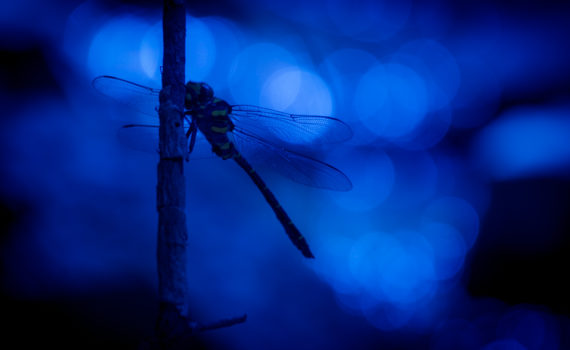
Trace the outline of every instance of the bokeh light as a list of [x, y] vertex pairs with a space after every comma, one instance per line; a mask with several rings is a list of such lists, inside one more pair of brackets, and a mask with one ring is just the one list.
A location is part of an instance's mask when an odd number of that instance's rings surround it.
[[397, 145], [407, 150], [419, 150], [428, 149], [438, 144], [446, 135], [452, 123], [452, 113], [450, 109], [446, 108], [436, 111], [428, 112], [420, 124], [409, 134], [394, 141]]
[[[209, 72], [203, 79], [209, 83], [214, 89], [216, 93], [223, 92], [224, 96], [228, 93], [224, 92], [228, 87], [228, 77], [233, 59], [239, 52], [242, 46], [244, 40], [244, 35], [239, 27], [233, 22], [227, 19], [220, 17], [204, 17], [199, 19], [207, 28], [212, 35], [216, 52], [215, 59]], [[197, 73], [201, 69], [197, 66], [190, 67], [190, 72]], [[189, 40], [196, 40], [197, 33]], [[193, 55], [192, 51], [188, 54]], [[193, 35], [189, 31], [188, 34]]]
[[261, 93], [260, 99], [264, 101], [272, 108], [279, 110], [283, 110], [289, 107], [297, 97], [299, 95], [302, 79], [300, 70], [295, 67], [288, 68], [285, 68], [278, 71], [271, 75], [264, 85], [263, 90]]
[[570, 109], [566, 106], [540, 109], [534, 108], [521, 108], [508, 112], [499, 119], [482, 130], [474, 146], [474, 150], [479, 165], [493, 177], [499, 179], [534, 176], [549, 174], [554, 175], [558, 174], [565, 176], [570, 168], [570, 120], [569, 115]]
[[455, 197], [443, 197], [430, 202], [426, 208], [421, 221], [425, 223], [436, 222], [451, 225], [462, 235], [462, 239], [469, 249], [475, 242], [479, 232], [479, 217], [477, 213], [471, 205], [463, 199]]
[[345, 174], [350, 178], [354, 188], [349, 192], [330, 192], [331, 199], [340, 206], [351, 211], [363, 211], [373, 209], [384, 201], [391, 193], [395, 178], [392, 160], [385, 154], [380, 152], [368, 153], [361, 152], [347, 154], [341, 158], [341, 163], [333, 163], [342, 169]]
[[379, 301], [384, 301], [394, 304], [405, 305], [415, 302], [429, 291], [430, 285], [434, 273], [429, 247], [419, 235], [411, 233], [400, 233], [393, 235], [377, 232], [361, 236], [351, 250], [349, 265], [354, 278], [366, 292]]
[[449, 225], [437, 223], [430, 223], [423, 227], [422, 233], [428, 242], [433, 252], [434, 268], [436, 279], [441, 280], [452, 278], [459, 271], [463, 264], [466, 253], [467, 252], [465, 243], [461, 235], [456, 229]]
[[265, 102], [266, 106], [274, 109], [299, 114], [326, 115], [324, 116], [332, 115], [333, 109], [332, 96], [325, 82], [315, 74], [297, 67], [289, 67], [277, 71], [269, 77], [263, 86], [260, 95], [260, 100]]
[[327, 226], [326, 233], [323, 238], [317, 242], [317, 249], [316, 254], [320, 255], [319, 261], [312, 266], [318, 274], [322, 278], [334, 288], [336, 292], [343, 293], [358, 294], [360, 288], [350, 270], [350, 266], [348, 263], [351, 252], [351, 248], [354, 244], [354, 240], [342, 234], [344, 232], [336, 232]]
[[420, 75], [425, 84], [428, 102], [430, 111], [435, 111], [445, 107], [452, 101], [455, 96], [460, 83], [460, 72], [453, 56], [446, 48], [436, 41], [427, 39], [421, 39], [407, 43], [400, 48], [397, 53], [391, 56], [391, 61], [407, 65]]
[[429, 153], [420, 151], [421, 152], [391, 152], [390, 155], [394, 168], [395, 180], [393, 188], [387, 203], [390, 206], [396, 208], [408, 208], [420, 205], [429, 199], [435, 194], [438, 177], [438, 170], [432, 158]]
[[379, 63], [375, 56], [369, 52], [362, 50], [351, 48], [344, 48], [335, 51], [328, 55], [319, 66], [319, 71], [327, 80], [334, 95], [336, 115], [349, 124], [353, 131], [354, 137], [348, 142], [352, 144], [368, 144], [377, 137], [374, 133], [368, 130], [361, 122], [358, 110], [353, 107], [353, 100], [356, 92], [358, 81], [363, 74]]
[[356, 80], [378, 62], [374, 55], [366, 51], [349, 48], [345, 48], [333, 52], [326, 57], [320, 66], [320, 71], [327, 77], [330, 82], [331, 88], [334, 92], [337, 101], [338, 107], [344, 114], [344, 119], [352, 124], [358, 120], [357, 114], [352, 110], [352, 101], [356, 88]]
[[427, 94], [424, 82], [417, 73], [408, 67], [400, 64], [389, 63], [378, 65], [369, 70], [361, 79], [357, 87], [353, 104], [354, 110], [360, 117], [365, 126], [378, 135], [387, 139], [392, 139], [408, 135], [422, 121], [427, 111]]
[[[140, 33], [145, 33], [150, 26], [148, 22], [138, 17], [130, 15], [121, 15], [110, 20], [99, 31], [93, 39], [90, 46], [87, 64], [92, 77], [100, 75], [113, 75], [132, 80], [141, 81], [143, 73], [140, 60], [140, 47], [144, 36]], [[108, 52], [113, 52], [112, 56]]]
[[[257, 43], [244, 48], [235, 58], [232, 64], [228, 78], [230, 91], [234, 101], [238, 104], [246, 104], [263, 105], [261, 98], [264, 84], [277, 72], [286, 69], [296, 69], [296, 61], [293, 55], [286, 50], [277, 45], [269, 43]], [[292, 96], [296, 96], [299, 92], [294, 90], [300, 89], [300, 83], [297, 87], [294, 81], [290, 79], [286, 82], [290, 85], [282, 87], [287, 92], [283, 98], [287, 101]], [[271, 101], [277, 104], [276, 100]]]

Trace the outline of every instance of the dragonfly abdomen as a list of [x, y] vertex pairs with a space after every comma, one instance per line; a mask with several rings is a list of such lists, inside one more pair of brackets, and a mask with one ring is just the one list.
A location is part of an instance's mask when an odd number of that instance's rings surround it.
[[268, 188], [265, 183], [248, 162], [238, 152], [233, 158], [240, 167], [244, 169], [261, 192], [266, 200], [273, 210], [277, 218], [280, 222], [289, 238], [292, 242], [301, 252], [306, 258], [314, 258], [314, 257], [304, 237], [281, 206], [273, 194]]
[[192, 112], [193, 119], [199, 129], [204, 135], [212, 147], [214, 153], [224, 159], [233, 158], [237, 152], [230, 141], [227, 133], [232, 131], [234, 126], [228, 115], [232, 109], [225, 101], [216, 98], [207, 104], [199, 107], [197, 110]]

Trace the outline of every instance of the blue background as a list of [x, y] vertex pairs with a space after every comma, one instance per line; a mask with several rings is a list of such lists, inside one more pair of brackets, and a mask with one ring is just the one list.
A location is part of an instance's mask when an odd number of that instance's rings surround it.
[[[290, 244], [266, 202], [237, 165], [214, 158], [193, 160], [186, 166], [189, 243], [188, 252], [188, 310], [193, 320], [206, 322], [248, 313], [246, 324], [195, 336], [195, 346], [207, 349], [570, 349], [570, 291], [566, 283], [570, 261], [570, 82], [570, 5], [547, 1], [396, 1], [263, 1], [229, 0], [188, 4], [187, 79], [209, 82], [218, 96], [233, 104], [254, 104], [290, 112], [332, 115], [350, 124], [355, 134], [350, 141], [321, 150], [315, 155], [345, 172], [355, 187], [348, 193], [307, 188], [261, 168], [260, 172], [308, 241], [317, 259], [308, 261]], [[55, 344], [63, 348], [110, 347], [134, 348], [152, 333], [157, 311], [155, 184], [157, 155], [125, 148], [116, 137], [119, 126], [139, 119], [137, 112], [96, 93], [90, 81], [100, 74], [113, 75], [159, 88], [162, 49], [160, 7], [149, 1], [19, 1], [0, 4], [0, 102], [3, 108], [0, 135], [0, 181], [2, 316], [6, 321], [4, 342]]]

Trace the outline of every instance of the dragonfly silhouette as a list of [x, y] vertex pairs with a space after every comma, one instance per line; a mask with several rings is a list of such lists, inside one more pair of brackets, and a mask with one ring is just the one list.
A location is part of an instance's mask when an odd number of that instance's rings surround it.
[[[268, 202], [292, 243], [308, 258], [314, 257], [305, 239], [262, 179], [246, 159], [268, 166], [297, 182], [314, 187], [342, 191], [349, 191], [353, 187], [347, 176], [333, 166], [295, 151], [300, 145], [306, 148], [320, 144], [344, 141], [352, 136], [351, 128], [339, 119], [325, 116], [291, 114], [252, 105], [230, 105], [225, 101], [215, 97], [212, 88], [205, 83], [193, 82], [186, 83], [185, 108], [185, 128], [187, 140], [188, 155], [204, 155], [204, 150], [208, 150], [223, 159], [233, 159], [250, 177]], [[120, 130], [120, 136], [135, 148], [149, 150], [157, 146], [158, 134], [158, 117], [157, 113], [159, 89], [148, 87], [113, 76], [99, 76], [93, 80], [93, 87], [103, 94], [133, 107], [139, 111], [152, 117], [149, 123], [136, 123], [124, 125]]]

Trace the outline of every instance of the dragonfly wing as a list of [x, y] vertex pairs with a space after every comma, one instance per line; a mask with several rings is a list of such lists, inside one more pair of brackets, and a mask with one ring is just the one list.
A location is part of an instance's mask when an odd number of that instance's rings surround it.
[[[158, 134], [158, 123], [159, 89], [149, 87], [120, 78], [112, 76], [99, 76], [94, 79], [92, 84], [95, 89], [102, 94], [113, 99], [122, 104], [130, 107], [145, 115], [147, 118], [143, 119], [137, 118], [135, 123], [125, 125], [118, 130], [118, 137], [121, 143], [133, 149], [153, 153], [158, 153], [158, 143], [159, 139]], [[194, 149], [190, 157], [194, 159], [201, 158], [207, 158], [215, 156], [211, 150], [211, 147], [203, 135], [198, 132]], [[185, 120], [184, 128], [187, 133], [189, 125]]]
[[346, 175], [339, 170], [328, 164], [293, 151], [287, 149], [278, 145], [246, 132], [236, 127], [231, 135], [233, 143], [240, 153], [251, 163], [266, 166], [295, 181], [302, 184], [318, 188], [342, 191], [347, 191], [352, 188], [352, 184]]
[[[152, 153], [158, 153], [159, 149], [159, 125], [131, 124], [122, 126], [118, 131], [118, 137], [121, 143], [132, 149]], [[210, 158], [215, 157], [210, 145], [204, 136], [199, 132], [197, 133], [195, 146], [189, 158], [194, 159]], [[188, 125], [185, 125], [185, 132], [188, 132]]]
[[121, 127], [118, 131], [118, 137], [120, 142], [126, 146], [133, 149], [145, 152], [154, 153], [158, 153], [158, 127], [153, 125], [131, 124]]
[[325, 116], [292, 114], [261, 107], [249, 105], [234, 105], [232, 108], [231, 118], [234, 120], [234, 124], [253, 135], [261, 135], [270, 137], [275, 143], [286, 144], [314, 144], [331, 143], [345, 141], [352, 137], [352, 130], [347, 124], [336, 118]]
[[159, 96], [160, 89], [153, 88], [138, 84], [127, 80], [112, 76], [98, 76], [93, 80], [92, 85], [97, 91], [106, 96], [113, 99], [121, 104], [126, 105], [147, 116], [153, 118], [148, 121], [157, 122], [159, 118], [157, 114], [159, 103]]

